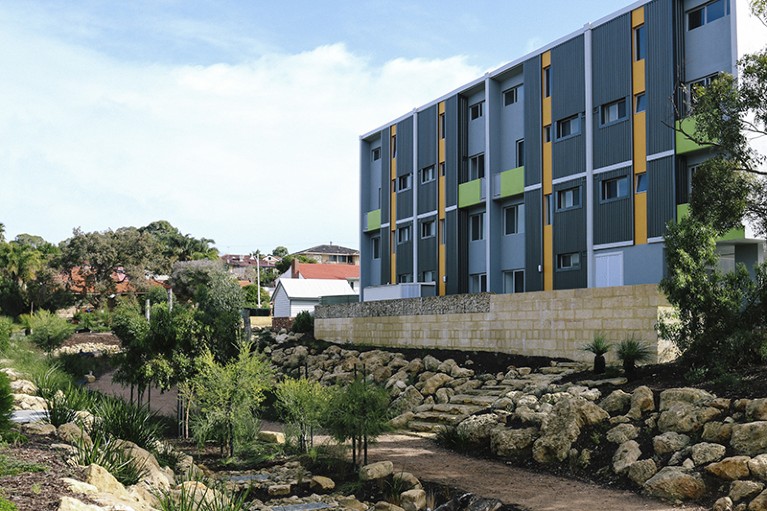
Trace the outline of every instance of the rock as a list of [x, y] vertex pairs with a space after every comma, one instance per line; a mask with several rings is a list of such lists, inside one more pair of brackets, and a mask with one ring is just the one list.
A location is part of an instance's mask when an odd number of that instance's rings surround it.
[[390, 420], [389, 423], [393, 429], [398, 430], [406, 429], [410, 421], [412, 421], [415, 417], [415, 413], [408, 411]]
[[347, 496], [340, 496], [336, 498], [336, 499], [340, 507], [347, 510], [354, 511], [368, 511], [368, 506], [360, 502], [353, 496], [345, 497]]
[[728, 495], [732, 500], [734, 502], [738, 502], [742, 500], [747, 500], [753, 498], [764, 490], [765, 484], [753, 481], [744, 481], [736, 480], [731, 483], [730, 490]]
[[748, 462], [749, 470], [752, 476], [757, 478], [763, 481], [767, 481], [767, 454], [760, 454], [753, 458]]
[[425, 381], [423, 386], [421, 389], [421, 393], [425, 396], [433, 395], [438, 389], [442, 387], [453, 379], [452, 377], [443, 373], [439, 373], [432, 376]]
[[644, 413], [649, 412], [653, 412], [655, 408], [654, 398], [652, 390], [645, 386], [640, 386], [635, 389], [631, 396], [630, 409], [627, 415], [629, 418], [637, 420], [641, 418]]
[[92, 441], [88, 433], [84, 431], [80, 425], [71, 422], [69, 423], [63, 424], [57, 428], [57, 436], [63, 441], [70, 444], [75, 445], [79, 442], [83, 442], [87, 446], [92, 445]]
[[628, 441], [637, 438], [639, 433], [638, 428], [630, 424], [619, 424], [607, 432], [606, 439], [610, 442], [617, 444], [622, 444]]
[[311, 478], [310, 483], [310, 488], [314, 491], [329, 492], [335, 489], [335, 482], [330, 478], [318, 475], [316, 475]]
[[692, 449], [688, 446], [674, 453], [668, 461], [668, 465], [673, 466], [677, 466], [682, 464], [689, 457]]
[[715, 501], [711, 511], [733, 511], [733, 501], [728, 497], [723, 497]]
[[22, 424], [21, 429], [23, 433], [30, 435], [35, 435], [51, 437], [55, 436], [57, 431], [56, 427], [50, 424], [36, 422], [38, 423], [34, 423]]
[[375, 504], [374, 509], [376, 511], [405, 511], [403, 508], [384, 501], [380, 501]]
[[18, 394], [24, 394], [32, 396], [36, 395], [38, 391], [38, 387], [32, 382], [27, 380], [22, 379], [18, 379], [10, 382], [11, 392]]
[[702, 477], [698, 474], [679, 467], [664, 467], [644, 484], [644, 489], [651, 495], [655, 497], [672, 500], [696, 500], [702, 498], [706, 492], [706, 487]]
[[465, 438], [470, 443], [482, 445], [488, 445], [492, 431], [501, 426], [498, 416], [493, 413], [489, 413], [469, 417], [462, 421], [457, 427], [457, 432]]
[[84, 503], [77, 499], [70, 497], [62, 496], [60, 502], [58, 511], [105, 511], [101, 507], [94, 505]]
[[269, 443], [284, 445], [286, 442], [285, 434], [281, 432], [261, 430], [263, 431], [259, 431], [257, 436], [258, 440]]
[[612, 459], [612, 463], [613, 471], [617, 474], [621, 474], [628, 470], [629, 466], [637, 461], [642, 454], [638, 443], [633, 440], [629, 440], [620, 445], [616, 451]]
[[749, 421], [763, 421], [767, 420], [767, 398], [761, 398], [752, 400], [747, 404], [745, 411], [746, 415], [746, 419]]
[[158, 463], [154, 455], [132, 442], [121, 440], [118, 443], [127, 455], [129, 455], [136, 462], [137, 466], [142, 467], [145, 472], [142, 479], [150, 484], [154, 488], [166, 490], [170, 488], [174, 483], [174, 474], [170, 468], [163, 469]]
[[719, 462], [713, 463], [706, 466], [705, 470], [718, 478], [728, 480], [738, 480], [747, 478], [750, 474], [748, 466], [750, 458], [746, 456], [735, 456], [726, 458]]
[[673, 404], [681, 402], [700, 407], [706, 405], [716, 399], [714, 395], [702, 389], [690, 388], [675, 388], [662, 391], [660, 395], [660, 402], [659, 411], [670, 410]]
[[390, 461], [383, 461], [363, 466], [360, 470], [360, 479], [364, 481], [375, 480], [386, 478], [393, 473], [393, 463]]
[[732, 424], [716, 421], [712, 421], [705, 424], [701, 438], [704, 441], [723, 444], [729, 443], [732, 432]]
[[412, 385], [406, 388], [399, 397], [392, 402], [391, 408], [399, 413], [403, 413], [412, 410], [423, 402], [424, 396]]
[[537, 437], [538, 432], [537, 428], [514, 429], [498, 428], [491, 432], [490, 442], [491, 452], [498, 456], [505, 457], [515, 456], [520, 454], [531, 446]]
[[630, 408], [632, 396], [631, 395], [622, 390], [618, 389], [609, 394], [606, 398], [602, 400], [599, 404], [601, 408], [612, 415], [615, 414], [623, 414]]
[[609, 414], [593, 402], [589, 401], [585, 401], [580, 404], [579, 411], [584, 424], [591, 426], [598, 424], [610, 418]]
[[730, 445], [738, 452], [746, 455], [753, 456], [763, 453], [767, 450], [767, 421], [759, 421], [743, 424], [734, 424], [732, 427], [732, 435], [730, 441]]
[[717, 408], [709, 407], [702, 407], [683, 401], [672, 401], [666, 403], [667, 408], [661, 412], [658, 422], [658, 429], [662, 432], [674, 431], [681, 433], [692, 433], [701, 430], [706, 422], [708, 422], [720, 416], [723, 412]]
[[401, 493], [401, 507], [406, 511], [421, 511], [427, 508], [426, 493], [423, 489], [412, 489]]
[[43, 411], [47, 410], [47, 406], [45, 400], [41, 397], [15, 393], [12, 394], [14, 402], [14, 409], [21, 410], [26, 410]]
[[692, 459], [696, 466], [704, 465], [721, 460], [725, 456], [726, 450], [725, 446], [719, 444], [703, 442], [692, 446], [691, 453]]
[[422, 485], [416, 476], [411, 473], [402, 471], [393, 475], [393, 480], [396, 484], [400, 485], [399, 487], [403, 487], [409, 490], [416, 489], [422, 489]]
[[459, 366], [454, 366], [451, 370], [449, 374], [454, 378], [458, 379], [463, 378], [471, 378], [475, 375], [475, 371], [467, 368], [463, 368]]
[[425, 371], [436, 372], [438, 369], [441, 363], [438, 359], [430, 355], [425, 356], [422, 361], [423, 368]]
[[753, 500], [751, 502], [748, 507], [748, 511], [767, 511], [767, 489], [761, 493]]
[[274, 497], [286, 496], [291, 494], [291, 484], [276, 484], [268, 486], [267, 491], [268, 495]]
[[686, 458], [682, 463], [682, 467], [686, 469], [692, 470], [695, 468], [695, 464], [692, 459], [688, 458]]
[[629, 479], [638, 485], [641, 486], [657, 473], [657, 467], [653, 459], [646, 459], [637, 461], [628, 467], [628, 475]]
[[[577, 398], [559, 400], [555, 406], [553, 412], [545, 417], [541, 429], [541, 437], [534, 442], [533, 449], [533, 457], [537, 463], [545, 463], [562, 462], [567, 458], [571, 447], [580, 434], [580, 429], [583, 424], [583, 420], [578, 412], [578, 408], [575, 402]], [[514, 414], [519, 415], [520, 407]], [[608, 414], [602, 410], [605, 415]]]
[[450, 399], [455, 393], [454, 389], [448, 388], [441, 388], [436, 391], [435, 395], [435, 399], [437, 403], [444, 404], [449, 403]]
[[85, 468], [85, 482], [98, 488], [101, 492], [114, 494], [117, 495], [125, 495], [126, 493], [125, 487], [110, 473], [104, 468], [96, 464], [92, 464]]
[[8, 378], [11, 383], [18, 380], [27, 378], [27, 375], [9, 367], [0, 369], [0, 372], [4, 373]]
[[70, 478], [62, 478], [61, 481], [66, 484], [69, 491], [76, 494], [80, 494], [89, 495], [98, 493], [99, 489], [94, 485]]
[[518, 372], [520, 376], [526, 376], [531, 374], [532, 373], [532, 369], [529, 367], [519, 367], [521, 368], [517, 368], [517, 372]]
[[686, 435], [674, 432], [667, 432], [653, 438], [653, 448], [656, 453], [660, 455], [664, 455], [679, 451], [690, 443], [690, 437]]

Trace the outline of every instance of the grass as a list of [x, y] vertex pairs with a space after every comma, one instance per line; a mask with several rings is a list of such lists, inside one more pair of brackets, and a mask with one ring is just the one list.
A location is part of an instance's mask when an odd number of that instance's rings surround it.
[[247, 501], [248, 491], [236, 495], [222, 486], [215, 489], [207, 487], [203, 489], [196, 485], [190, 487], [182, 484], [179, 491], [162, 490], [156, 494], [158, 501], [157, 508], [161, 511], [243, 511], [247, 509], [250, 503]]
[[436, 434], [435, 442], [439, 445], [446, 448], [457, 452], [466, 453], [475, 450], [476, 446], [471, 442], [465, 434], [461, 433], [457, 427], [453, 426], [444, 426]]
[[0, 497], [0, 511], [17, 511], [17, 508], [14, 504], [3, 497]]
[[48, 470], [47, 466], [42, 464], [25, 462], [5, 455], [0, 454], [0, 477], [9, 476], [15, 476], [23, 473], [44, 472]]
[[87, 466], [93, 464], [99, 465], [108, 471], [125, 486], [129, 486], [138, 483], [146, 471], [144, 464], [138, 464], [115, 439], [102, 435], [94, 435], [92, 443], [88, 443], [82, 438], [77, 441], [75, 446], [77, 450], [74, 458], [78, 465]]
[[122, 399], [110, 396], [99, 395], [99, 398], [90, 411], [98, 418], [94, 426], [94, 431], [106, 435], [132, 442], [141, 447], [151, 451], [156, 449], [157, 442], [163, 435], [163, 424], [158, 418], [157, 413], [150, 411], [148, 407], [125, 402]]

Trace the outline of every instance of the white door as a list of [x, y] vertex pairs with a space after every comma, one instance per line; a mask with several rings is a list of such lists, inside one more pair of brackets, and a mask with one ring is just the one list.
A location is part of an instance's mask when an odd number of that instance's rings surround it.
[[621, 251], [616, 253], [608, 253], [595, 255], [595, 287], [610, 287], [623, 285], [623, 255]]

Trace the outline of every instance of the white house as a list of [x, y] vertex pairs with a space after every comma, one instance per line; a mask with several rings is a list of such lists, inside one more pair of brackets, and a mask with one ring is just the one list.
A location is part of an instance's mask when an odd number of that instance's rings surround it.
[[313, 313], [315, 306], [319, 304], [321, 296], [356, 296], [357, 293], [346, 280], [330, 279], [279, 279], [272, 298], [274, 305], [273, 317], [295, 317], [299, 312], [308, 311]]

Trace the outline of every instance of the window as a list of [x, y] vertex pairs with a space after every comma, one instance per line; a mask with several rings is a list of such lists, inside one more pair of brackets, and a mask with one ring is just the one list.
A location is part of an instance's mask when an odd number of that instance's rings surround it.
[[504, 293], [519, 293], [524, 292], [524, 270], [513, 270], [504, 272]]
[[646, 58], [647, 50], [647, 43], [646, 30], [645, 25], [641, 25], [634, 30], [635, 40], [635, 60], [638, 61], [642, 60]]
[[646, 173], [641, 173], [636, 176], [636, 188], [635, 186], [636, 193], [643, 193], [647, 192], [648, 184], [648, 179]]
[[524, 204], [519, 204], [508, 207], [504, 209], [504, 235], [519, 234], [524, 232]]
[[688, 83], [686, 89], [688, 109], [692, 107], [696, 104], [698, 96], [700, 95], [701, 90], [706, 88], [719, 76], [718, 72]]
[[433, 165], [421, 170], [421, 183], [427, 183], [433, 181], [435, 178], [435, 169]]
[[380, 255], [381, 241], [380, 237], [375, 237], [371, 238], [371, 245], [372, 259], [380, 259]]
[[525, 159], [524, 156], [524, 139], [516, 140], [516, 155], [517, 167], [521, 167], [524, 166]]
[[483, 110], [484, 100], [474, 104], [469, 107], [470, 111], [470, 119], [475, 120], [483, 116]]
[[447, 244], [446, 243], [445, 221], [446, 220], [443, 219], [439, 220], [439, 243], [443, 245]]
[[470, 287], [469, 292], [474, 293], [487, 292], [487, 275], [483, 273], [481, 274], [476, 274], [470, 275]]
[[693, 30], [724, 17], [730, 13], [730, 4], [729, 0], [716, 0], [706, 4], [687, 13], [688, 30]]
[[378, 148], [374, 148], [372, 151], [372, 160], [375, 161], [380, 160], [381, 156], [381, 149], [380, 147]]
[[471, 215], [469, 219], [470, 227], [470, 241], [480, 241], [484, 239], [484, 212], [477, 214]]
[[508, 106], [517, 103], [521, 101], [523, 96], [522, 97], [523, 85], [518, 85], [507, 90], [503, 92], [503, 100], [504, 106]]
[[430, 270], [429, 270], [422, 272], [421, 278], [421, 282], [435, 282], [435, 277], [434, 279], [435, 272]]
[[412, 278], [412, 274], [406, 273], [407, 274], [402, 274], [398, 275], [398, 283], [412, 283], [413, 279]]
[[440, 175], [444, 177], [446, 174], [446, 164], [443, 162], [439, 164], [439, 167]]
[[435, 221], [425, 221], [421, 223], [421, 238], [428, 238], [436, 236], [436, 226]]
[[484, 154], [479, 154], [470, 158], [469, 173], [469, 180], [473, 180], [485, 177], [485, 167]]
[[578, 135], [580, 132], [580, 115], [576, 115], [557, 121], [557, 139], [567, 138], [568, 137]]
[[608, 179], [603, 180], [601, 184], [601, 199], [603, 202], [617, 199], [627, 197], [629, 192], [628, 189], [629, 185], [628, 178], [624, 176], [616, 178]]
[[551, 96], [551, 70], [550, 66], [543, 69], [543, 73], [544, 89], [544, 97], [547, 98]]
[[601, 110], [601, 125], [607, 125], [627, 118], [626, 98], [624, 98], [614, 102], [602, 105]]
[[543, 135], [544, 143], [552, 142], [551, 141], [551, 127], [550, 125], [543, 127]]
[[411, 174], [404, 174], [406, 175], [399, 176], [397, 181], [398, 191], [404, 191], [410, 189], [412, 185], [412, 178]]
[[396, 135], [392, 135], [391, 138], [391, 159], [392, 159], [396, 158], [397, 152], [397, 143], [396, 145], [397, 140]]
[[557, 255], [557, 270], [563, 270], [578, 269], [580, 265], [580, 255], [579, 252], [560, 254]]
[[406, 243], [406, 242], [410, 241], [411, 237], [411, 226], [404, 226], [397, 229], [398, 244]]
[[568, 189], [557, 191], [557, 210], [563, 210], [580, 207], [581, 203], [580, 198], [580, 187], [574, 187]]
[[444, 113], [440, 113], [442, 114], [439, 114], [438, 124], [439, 138], [441, 139], [445, 139], [446, 137], [446, 118]]
[[553, 220], [553, 203], [552, 198], [550, 194], [545, 195], [544, 225], [551, 225]]
[[638, 113], [646, 111], [647, 106], [647, 102], [645, 93], [639, 93], [635, 98], [635, 112]]
[[[694, 165], [689, 167], [688, 167], [687, 171], [688, 175], [688, 194], [691, 195], [693, 190], [693, 186], [694, 176], [699, 168], [699, 165]], [[688, 198], [688, 202], [690, 200], [689, 196]]]

